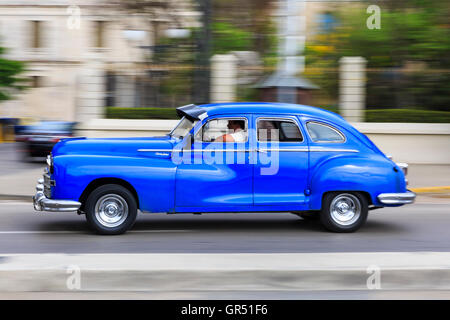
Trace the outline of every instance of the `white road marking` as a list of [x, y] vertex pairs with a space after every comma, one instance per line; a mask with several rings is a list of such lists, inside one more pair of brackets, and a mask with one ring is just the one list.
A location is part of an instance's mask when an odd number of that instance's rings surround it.
[[[0, 231], [0, 235], [3, 234], [83, 234], [86, 232], [82, 231]], [[133, 230], [126, 232], [129, 233], [178, 233], [187, 232], [191, 232], [194, 230]]]

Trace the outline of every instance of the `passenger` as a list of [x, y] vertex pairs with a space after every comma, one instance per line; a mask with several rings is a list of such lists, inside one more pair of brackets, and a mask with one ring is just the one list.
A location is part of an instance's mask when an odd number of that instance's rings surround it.
[[278, 141], [278, 131], [273, 122], [268, 120], [262, 120], [258, 122], [258, 140], [261, 141]]

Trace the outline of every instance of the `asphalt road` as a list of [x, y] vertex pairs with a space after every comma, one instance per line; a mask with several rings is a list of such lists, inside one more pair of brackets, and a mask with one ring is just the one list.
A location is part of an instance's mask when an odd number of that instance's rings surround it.
[[256, 213], [192, 215], [188, 214], [171, 215], [161, 214], [140, 214], [134, 228], [126, 234], [118, 236], [101, 236], [94, 234], [89, 230], [84, 217], [73, 213], [36, 213], [32, 208], [31, 203], [2, 201], [0, 205], [0, 253], [200, 253], [245, 253], [358, 252], [404, 252], [425, 251], [450, 252], [450, 203], [422, 203], [396, 208], [386, 208], [372, 211], [365, 226], [354, 234], [336, 234], [325, 231], [318, 222], [309, 222], [289, 213]]

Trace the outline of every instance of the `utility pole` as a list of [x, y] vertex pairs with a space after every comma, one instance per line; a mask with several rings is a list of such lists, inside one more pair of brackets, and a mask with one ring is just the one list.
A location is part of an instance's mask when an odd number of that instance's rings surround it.
[[211, 46], [211, 0], [197, 0], [200, 12], [202, 12], [202, 26], [196, 35], [196, 42], [195, 65], [192, 90], [193, 103], [198, 104], [210, 103], [210, 68]]
[[[296, 74], [304, 71], [304, 56], [299, 56], [304, 50], [305, 44], [306, 22], [304, 14], [305, 8], [305, 0], [279, 0], [278, 31], [279, 46], [278, 44], [279, 59], [277, 67], [277, 71], [280, 76], [285, 77], [290, 76], [295, 77]], [[278, 102], [295, 103], [295, 88], [291, 87], [278, 87]]]
[[303, 54], [305, 45], [306, 26], [306, 22], [304, 14], [306, 0], [278, 0], [277, 23], [278, 21], [278, 37], [279, 41], [278, 48], [278, 62], [276, 71], [258, 83], [255, 87], [259, 89], [263, 100], [268, 101], [276, 101], [286, 103], [298, 103], [305, 104], [309, 103], [312, 91], [320, 88], [298, 74], [304, 73], [305, 63]]

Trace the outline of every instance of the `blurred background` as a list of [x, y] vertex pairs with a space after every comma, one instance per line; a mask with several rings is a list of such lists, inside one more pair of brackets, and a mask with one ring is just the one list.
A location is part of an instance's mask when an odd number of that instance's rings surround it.
[[[430, 0], [113, 0], [0, 0], [0, 236], [1, 268], [0, 287], [18, 291], [25, 286], [34, 293], [55, 290], [59, 300], [68, 274], [64, 269], [51, 279], [53, 264], [63, 267], [75, 263], [95, 271], [88, 279], [87, 289], [109, 288], [122, 300], [125, 296], [116, 287], [144, 288], [156, 297], [167, 299], [202, 297], [231, 299], [324, 297], [320, 290], [337, 290], [346, 281], [344, 295], [336, 294], [333, 298], [424, 298], [449, 297], [448, 279], [450, 167], [450, 1]], [[275, 101], [313, 105], [339, 113], [395, 161], [409, 163], [408, 187], [418, 194], [417, 205], [377, 211], [364, 229], [350, 237], [320, 232], [318, 226], [290, 215], [282, 218], [278, 213], [198, 216], [180, 215], [142, 215], [135, 229], [123, 237], [105, 238], [87, 234], [85, 223], [74, 215], [32, 215], [31, 195], [35, 194], [36, 179], [42, 176], [43, 160], [61, 138], [75, 136], [102, 137], [164, 135], [178, 123], [175, 108], [183, 105], [236, 101]], [[186, 256], [164, 258], [171, 273], [153, 274], [129, 273], [130, 278], [123, 277], [108, 263], [127, 262], [127, 258], [105, 257], [104, 253], [193, 253], [206, 254], [185, 265]], [[256, 261], [256, 272], [231, 273], [218, 280], [213, 272], [198, 277], [209, 258], [209, 253], [288, 253], [282, 258], [269, 256], [270, 261], [238, 257], [239, 262]], [[69, 260], [44, 256], [45, 264], [38, 264], [39, 256], [27, 259], [6, 257], [6, 253], [76, 253], [101, 253], [101, 258], [115, 274], [98, 273], [98, 264], [92, 269], [77, 255], [68, 256]], [[383, 266], [383, 289], [389, 288], [390, 280], [402, 293], [372, 293], [361, 296], [352, 288], [366, 285], [366, 263]], [[162, 266], [160, 255], [144, 257], [139, 266]], [[296, 281], [291, 270], [297, 260], [309, 266]], [[314, 295], [291, 295], [289, 289], [304, 286], [315, 291]], [[227, 292], [219, 296], [216, 289], [202, 294], [199, 290], [206, 281]], [[291, 253], [325, 253], [316, 259]], [[421, 288], [445, 290], [408, 295]], [[44, 266], [46, 279], [30, 270]], [[262, 273], [260, 266], [273, 266], [272, 260], [281, 270], [268, 269]], [[4, 273], [15, 266], [27, 273]], [[0, 298], [24, 298], [0, 292]], [[193, 292], [172, 294], [170, 290], [188, 290]], [[263, 288], [272, 288], [279, 290], [264, 294]], [[186, 274], [187, 266], [193, 266], [193, 275]], [[215, 260], [215, 266], [223, 265], [223, 260]], [[230, 288], [238, 288], [240, 295], [236, 295]], [[344, 272], [341, 262], [351, 268]]]
[[[31, 157], [46, 152], [62, 137], [77, 135], [114, 135], [114, 128], [126, 126], [127, 122], [104, 122], [108, 119], [176, 119], [175, 108], [184, 104], [241, 101], [279, 101], [313, 105], [339, 113], [352, 122], [450, 123], [450, 26], [449, 22], [450, 4], [444, 1], [405, 0], [359, 1], [285, 0], [140, 0], [43, 0], [38, 2], [31, 0], [0, 1], [0, 142], [20, 141]], [[167, 122], [155, 133], [165, 133], [172, 124]], [[145, 126], [152, 129], [149, 121]]]

